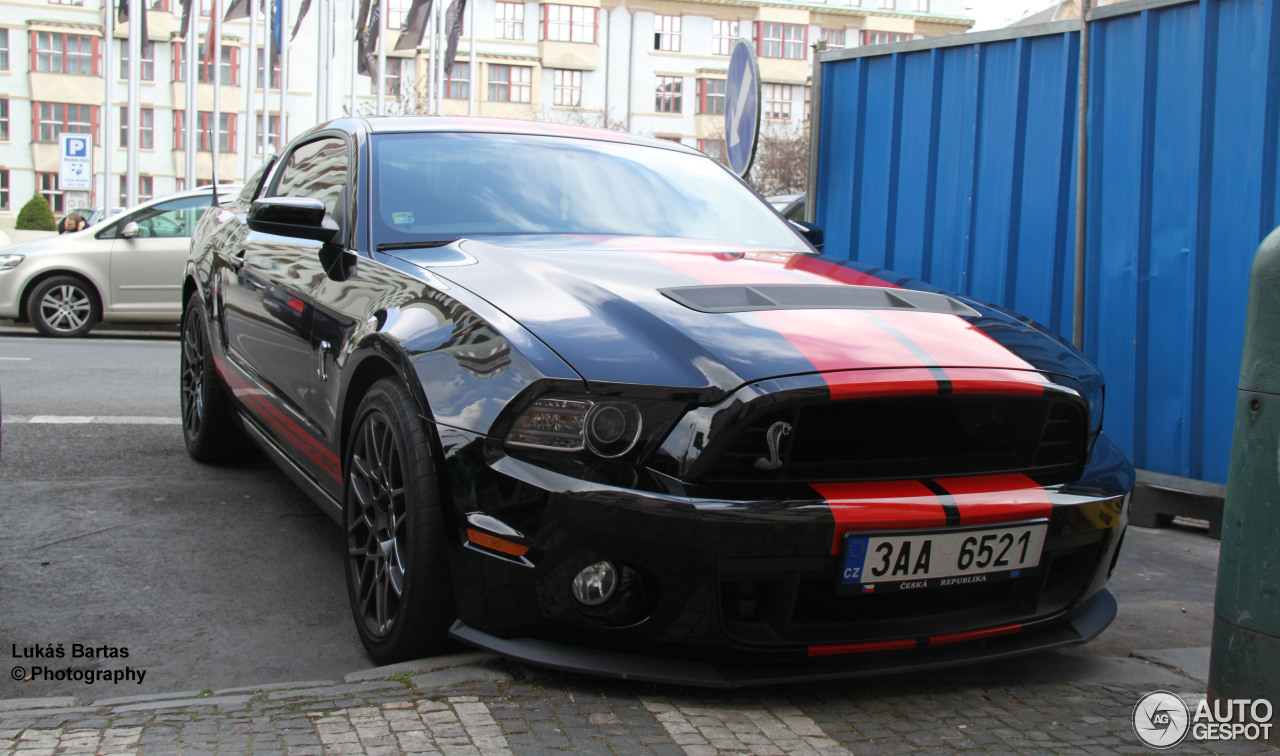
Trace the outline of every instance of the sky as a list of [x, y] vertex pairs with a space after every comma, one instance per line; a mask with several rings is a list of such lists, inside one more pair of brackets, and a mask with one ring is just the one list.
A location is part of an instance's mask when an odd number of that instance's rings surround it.
[[1035, 12], [1049, 7], [1054, 0], [970, 0], [966, 5], [965, 14], [977, 20], [972, 31], [981, 31], [1005, 26], [1023, 16], [1027, 12]]

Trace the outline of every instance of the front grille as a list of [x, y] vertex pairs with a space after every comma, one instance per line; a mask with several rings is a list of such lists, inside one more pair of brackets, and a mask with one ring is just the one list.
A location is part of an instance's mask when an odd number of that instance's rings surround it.
[[[907, 479], [1021, 472], [1046, 485], [1075, 481], [1083, 469], [1087, 444], [1087, 416], [1083, 404], [1074, 398], [972, 395], [937, 395], [852, 400], [786, 407], [756, 415], [743, 425], [708, 467], [702, 479], [712, 483], [786, 481], [815, 482]], [[768, 470], [770, 428], [782, 421], [792, 429], [780, 438], [779, 468]]]

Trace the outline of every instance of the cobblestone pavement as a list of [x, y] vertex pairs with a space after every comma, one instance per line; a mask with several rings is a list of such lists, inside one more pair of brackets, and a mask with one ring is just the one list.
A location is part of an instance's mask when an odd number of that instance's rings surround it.
[[[280, 684], [255, 688], [96, 700], [86, 704], [73, 698], [0, 700], [0, 756], [40, 756], [44, 754], [293, 754], [444, 754], [464, 756], [549, 753], [702, 755], [707, 754], [807, 755], [812, 754], [1147, 754], [1131, 728], [1130, 717], [1137, 699], [1154, 688], [1152, 683], [1080, 681], [1029, 683], [971, 679], [962, 672], [938, 677], [895, 677], [804, 686], [720, 692], [591, 679], [508, 664], [486, 654], [469, 653], [352, 674], [339, 682]], [[1188, 740], [1168, 753], [1277, 753], [1257, 742], [1198, 743]], [[1172, 684], [1164, 686], [1194, 703], [1204, 687], [1193, 680]]]

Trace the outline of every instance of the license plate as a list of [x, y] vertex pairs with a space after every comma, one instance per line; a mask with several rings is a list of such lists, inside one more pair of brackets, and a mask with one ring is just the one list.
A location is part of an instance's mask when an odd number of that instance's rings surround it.
[[1048, 525], [1043, 521], [991, 528], [925, 533], [896, 533], [853, 535], [847, 538], [841, 583], [845, 586], [860, 587], [862, 593], [889, 590], [907, 590], [961, 586], [1020, 577], [1035, 569], [1039, 564]]

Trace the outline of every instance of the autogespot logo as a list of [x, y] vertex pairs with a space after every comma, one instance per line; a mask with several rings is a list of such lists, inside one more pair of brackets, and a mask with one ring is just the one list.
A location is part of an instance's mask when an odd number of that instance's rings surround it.
[[1188, 733], [1190, 721], [1190, 712], [1181, 698], [1174, 694], [1166, 691], [1157, 691], [1144, 695], [1135, 706], [1132, 717], [1132, 723], [1136, 734], [1143, 743], [1155, 749], [1166, 749], [1177, 745], [1183, 741]]

